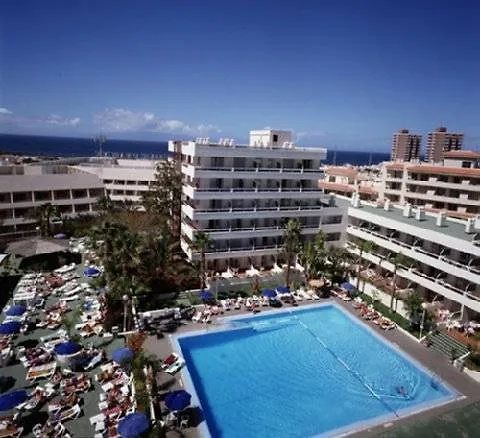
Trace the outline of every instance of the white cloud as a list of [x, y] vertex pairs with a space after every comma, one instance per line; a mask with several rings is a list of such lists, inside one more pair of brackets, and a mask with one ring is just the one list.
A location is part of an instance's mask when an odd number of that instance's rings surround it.
[[4, 107], [0, 107], [0, 115], [11, 115], [12, 113], [13, 112]]
[[71, 118], [67, 117], [63, 117], [57, 114], [51, 114], [45, 121], [46, 124], [60, 126], [67, 126], [74, 127], [79, 125], [81, 120], [79, 117], [73, 117]]
[[115, 108], [113, 109], [107, 109], [100, 113], [94, 114], [93, 119], [95, 124], [99, 126], [107, 132], [137, 132], [141, 131], [146, 132], [178, 133], [193, 134], [202, 134], [210, 132], [221, 132], [216, 125], [207, 124], [191, 125], [179, 120], [171, 119], [163, 119], [150, 112], [136, 112], [122, 108]]

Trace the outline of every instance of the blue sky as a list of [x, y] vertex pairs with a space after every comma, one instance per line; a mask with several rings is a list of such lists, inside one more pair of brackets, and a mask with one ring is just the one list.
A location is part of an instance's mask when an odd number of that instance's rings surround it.
[[1, 36], [0, 81], [0, 131], [47, 135], [92, 135], [102, 129], [112, 138], [165, 139], [171, 137], [209, 136], [213, 138], [229, 136], [244, 140], [249, 130], [268, 126], [294, 130], [299, 143], [342, 149], [389, 150], [393, 130], [405, 127], [424, 134], [442, 124], [466, 134], [466, 147], [477, 148], [480, 142], [480, 3], [473, 1], [420, 0], [416, 1], [354, 0], [347, 1], [185, 0], [179, 2], [155, 0], [68, 0], [5, 0], [0, 3]]

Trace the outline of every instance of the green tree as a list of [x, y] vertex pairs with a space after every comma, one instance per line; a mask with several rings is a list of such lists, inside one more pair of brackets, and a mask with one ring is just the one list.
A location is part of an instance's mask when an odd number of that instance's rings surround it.
[[291, 219], [287, 222], [283, 237], [283, 253], [286, 259], [286, 265], [287, 263], [285, 280], [287, 288], [290, 286], [291, 266], [295, 258], [301, 249], [301, 229], [300, 222], [296, 219]]
[[52, 219], [60, 217], [59, 207], [50, 203], [44, 203], [37, 207], [34, 211], [34, 215], [38, 222], [40, 230], [42, 236], [52, 236]]
[[178, 161], [174, 160], [163, 161], [158, 163], [156, 171], [156, 180], [151, 186], [149, 191], [146, 191], [142, 197], [142, 203], [147, 213], [157, 214], [163, 221], [163, 228], [169, 230], [172, 234], [174, 238], [179, 239], [180, 237], [182, 185], [182, 176]]
[[357, 260], [357, 282], [356, 287], [359, 292], [360, 290], [360, 275], [361, 269], [363, 262], [363, 256], [365, 253], [369, 253], [373, 252], [376, 248], [376, 246], [374, 242], [367, 240], [366, 241], [362, 241], [360, 245], [359, 246], [359, 256]]
[[326, 257], [328, 262], [327, 267], [328, 265], [327, 271], [328, 270], [332, 283], [339, 283], [343, 281], [346, 277], [348, 264], [351, 262], [352, 257], [350, 252], [346, 248], [332, 245], [327, 249]]
[[313, 242], [309, 241], [305, 242], [299, 255], [300, 262], [301, 262], [305, 269], [305, 273], [307, 280], [309, 280], [321, 276], [325, 268], [326, 251], [325, 250], [325, 237], [324, 233], [321, 229], [317, 234]]
[[96, 203], [96, 210], [101, 214], [105, 215], [113, 212], [114, 208], [114, 204], [109, 195], [101, 195], [103, 196], [99, 197]]
[[398, 274], [398, 269], [400, 266], [404, 266], [409, 263], [409, 259], [402, 253], [397, 253], [389, 260], [393, 265], [394, 267], [392, 283], [392, 292], [390, 306], [390, 308], [393, 312], [393, 307], [394, 301], [396, 298], [396, 286]]
[[207, 274], [206, 269], [207, 268], [206, 263], [206, 251], [212, 246], [212, 242], [208, 234], [204, 232], [198, 232], [195, 236], [193, 244], [194, 249], [200, 252], [200, 274], [201, 288], [206, 288], [206, 278]]

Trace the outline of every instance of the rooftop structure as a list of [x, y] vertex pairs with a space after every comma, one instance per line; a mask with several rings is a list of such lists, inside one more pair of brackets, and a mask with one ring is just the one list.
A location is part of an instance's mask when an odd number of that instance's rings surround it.
[[420, 151], [422, 136], [417, 134], [411, 134], [408, 129], [402, 129], [395, 133], [393, 135], [391, 154], [391, 161], [415, 161], [420, 159]]
[[[358, 254], [358, 247], [365, 241], [371, 241], [377, 245], [373, 253], [363, 254], [363, 258], [374, 267], [372, 277], [388, 290], [392, 288], [392, 274], [395, 268], [392, 262], [395, 255], [401, 253], [407, 258], [408, 262], [398, 268], [397, 273], [400, 278], [395, 289], [412, 290], [421, 295], [425, 301], [442, 300], [445, 307], [466, 317], [467, 312], [470, 318], [480, 317], [480, 220], [471, 218], [465, 221], [449, 218], [442, 212], [435, 214], [426, 212], [423, 207], [413, 207], [409, 203], [402, 207], [392, 205], [388, 199], [382, 204], [361, 202], [356, 195], [350, 202], [348, 209], [349, 221], [347, 231], [351, 250]], [[338, 199], [339, 204], [348, 201]], [[376, 278], [375, 272], [380, 273]]]
[[324, 168], [325, 174], [324, 180], [319, 181], [319, 187], [325, 190], [326, 193], [332, 193], [350, 197], [355, 193], [359, 194], [361, 199], [370, 200], [376, 199], [378, 195], [377, 191], [376, 174], [369, 172], [362, 172], [353, 167], [339, 166], [327, 166]]
[[46, 202], [57, 206], [61, 215], [70, 216], [82, 213], [92, 213], [98, 198], [104, 194], [103, 182], [94, 175], [80, 171], [64, 165], [6, 165], [0, 167], [0, 235], [12, 237], [35, 233], [37, 222], [35, 215], [35, 209]]
[[204, 138], [195, 141], [169, 142], [169, 151], [173, 153], [181, 166], [183, 177], [182, 233], [181, 246], [191, 260], [200, 256], [193, 248], [196, 234], [201, 231], [209, 234], [214, 246], [207, 250], [206, 259], [217, 272], [228, 267], [240, 268], [273, 266], [281, 252], [283, 229], [285, 222], [291, 218], [298, 218], [302, 227], [302, 234], [311, 239], [321, 228], [326, 234], [326, 239], [333, 244], [344, 243], [345, 210], [336, 206], [334, 197], [326, 195], [318, 186], [318, 180], [323, 178], [324, 174], [319, 162], [326, 157], [326, 150], [321, 148], [299, 148], [291, 141], [291, 132], [272, 130], [251, 131], [249, 145], [238, 145], [231, 139], [222, 139], [216, 143]]
[[480, 179], [480, 154], [470, 151], [453, 151], [446, 154], [443, 164], [436, 165], [421, 163], [384, 163], [381, 173], [381, 183], [379, 187], [379, 200], [382, 201], [387, 199], [394, 203], [401, 204], [409, 203], [418, 206], [424, 206], [426, 210], [435, 211], [445, 211], [448, 215], [461, 218], [467, 218], [480, 213], [480, 195], [479, 191]]
[[447, 132], [447, 128], [441, 127], [434, 132], [429, 132], [428, 134], [426, 159], [430, 162], [438, 163], [442, 161], [446, 152], [461, 150], [463, 143], [463, 134], [459, 133], [453, 133]]

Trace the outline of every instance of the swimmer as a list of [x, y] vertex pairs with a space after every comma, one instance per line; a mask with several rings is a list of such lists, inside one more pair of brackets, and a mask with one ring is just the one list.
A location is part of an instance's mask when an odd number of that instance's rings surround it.
[[408, 392], [406, 388], [402, 386], [398, 387], [397, 388], [397, 392], [402, 395], [405, 396], [409, 393]]

